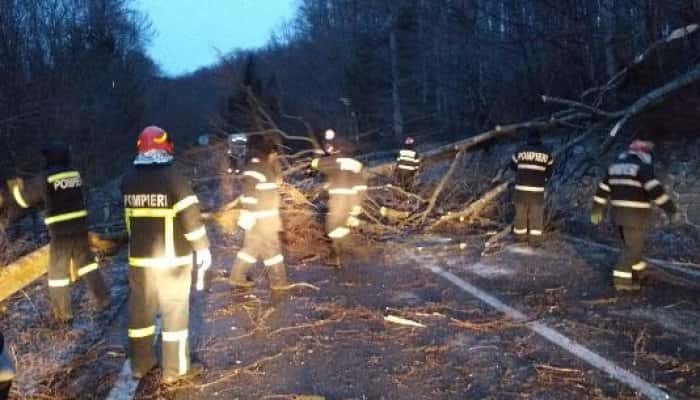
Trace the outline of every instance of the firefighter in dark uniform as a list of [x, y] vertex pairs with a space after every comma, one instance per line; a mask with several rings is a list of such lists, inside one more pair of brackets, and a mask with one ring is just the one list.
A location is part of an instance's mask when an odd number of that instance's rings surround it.
[[404, 141], [404, 145], [399, 154], [394, 172], [394, 184], [407, 191], [411, 190], [413, 186], [421, 164], [421, 161], [415, 149], [415, 141], [413, 137], [406, 137]]
[[135, 168], [125, 176], [122, 185], [127, 230], [129, 234], [129, 283], [130, 287], [129, 308], [129, 330], [130, 355], [133, 377], [140, 378], [158, 364], [153, 352], [154, 338], [156, 334], [156, 315], [160, 312], [162, 323], [162, 360], [163, 380], [167, 383], [174, 382], [190, 371], [189, 342], [189, 302], [193, 255], [198, 268], [198, 277], [211, 266], [211, 256], [206, 229], [201, 220], [198, 198], [194, 193], [188, 180], [173, 167], [173, 145], [165, 131], [157, 127], [147, 127], [141, 134], [137, 145], [139, 154], [134, 162]]
[[25, 182], [20, 179], [10, 180], [9, 185], [15, 207], [27, 209], [43, 202], [46, 214], [45, 220], [50, 236], [48, 279], [49, 292], [55, 318], [60, 321], [69, 322], [73, 317], [70, 292], [70, 287], [75, 277], [85, 279], [100, 310], [108, 308], [110, 304], [110, 297], [94, 256], [89, 248], [88, 235], [87, 211], [83, 191], [83, 183], [80, 173], [72, 167], [69, 148], [65, 144], [57, 142], [44, 147], [43, 152], [46, 163], [46, 170], [36, 178]]
[[15, 377], [16, 369], [12, 358], [8, 350], [7, 344], [3, 335], [0, 332], [0, 400], [4, 400], [8, 398], [12, 383]]
[[272, 150], [272, 144], [261, 136], [257, 135], [251, 137], [248, 141], [247, 161], [242, 171], [242, 195], [238, 198], [243, 205], [238, 224], [245, 232], [244, 245], [238, 253], [230, 274], [230, 282], [234, 287], [243, 288], [253, 287], [254, 283], [248, 276], [250, 269], [259, 261], [263, 263], [268, 273], [272, 290], [285, 290], [291, 287], [287, 279], [286, 266], [281, 244], [280, 235], [283, 227], [279, 211], [280, 204], [279, 183], [282, 179], [279, 169], [275, 167], [276, 159]]
[[544, 229], [544, 217], [545, 191], [546, 185], [552, 174], [554, 158], [542, 142], [537, 132], [531, 132], [528, 136], [527, 144], [520, 148], [512, 157], [511, 167], [516, 171], [514, 200], [515, 206], [515, 218], [513, 226], [513, 232], [519, 240], [527, 239], [533, 244], [540, 244]]
[[328, 212], [325, 223], [326, 233], [333, 245], [333, 250], [329, 264], [338, 267], [342, 266], [341, 257], [347, 236], [351, 233], [351, 229], [360, 225], [359, 217], [362, 212], [362, 198], [367, 188], [363, 174], [363, 164], [347, 154], [347, 150], [336, 144], [335, 132], [328, 130], [325, 135], [324, 148], [324, 156], [315, 158], [312, 162], [312, 168], [319, 171], [327, 177], [328, 205]]
[[659, 180], [655, 179], [651, 153], [654, 147], [651, 142], [636, 140], [629, 147], [628, 151], [622, 154], [618, 158], [608, 169], [605, 178], [599, 183], [592, 207], [591, 222], [596, 225], [601, 222], [609, 203], [612, 207], [612, 216], [625, 247], [613, 271], [613, 282], [616, 290], [640, 290], [640, 276], [645, 270], [647, 265], [642, 256], [645, 239], [652, 213], [651, 209], [652, 203], [660, 207], [671, 217], [674, 222], [678, 220], [679, 215], [673, 202]]

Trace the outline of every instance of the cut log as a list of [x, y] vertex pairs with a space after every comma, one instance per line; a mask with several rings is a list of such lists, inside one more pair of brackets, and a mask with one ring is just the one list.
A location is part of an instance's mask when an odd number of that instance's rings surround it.
[[[4, 267], [0, 268], [0, 301], [4, 300], [31, 284], [47, 272], [47, 268], [49, 260], [49, 245], [46, 245], [20, 258], [14, 262]], [[107, 255], [114, 254], [126, 241], [126, 235], [118, 235], [107, 237], [102, 237], [99, 235], [91, 232], [89, 235], [90, 246], [93, 251], [102, 255]]]
[[477, 200], [471, 203], [461, 211], [448, 214], [442, 217], [429, 228], [432, 230], [438, 228], [444, 223], [456, 220], [469, 224], [474, 218], [478, 217], [483, 210], [503, 193], [508, 189], [509, 182], [504, 182], [489, 190]]

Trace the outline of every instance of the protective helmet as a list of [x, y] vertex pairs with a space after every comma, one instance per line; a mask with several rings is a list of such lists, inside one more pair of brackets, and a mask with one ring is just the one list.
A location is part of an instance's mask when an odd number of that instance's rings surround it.
[[42, 154], [44, 157], [47, 165], [65, 165], [70, 164], [71, 160], [69, 146], [63, 142], [59, 141], [52, 141], [44, 146], [42, 149]]
[[653, 142], [649, 141], [637, 140], [635, 140], [630, 144], [629, 149], [630, 151], [639, 152], [650, 154], [651, 154], [654, 148], [654, 146]]
[[324, 139], [327, 141], [331, 141], [335, 139], [336, 135], [335, 131], [331, 129], [329, 129], [325, 131], [324, 135]]
[[413, 137], [409, 136], [404, 139], [404, 144], [407, 145], [413, 145], [415, 143], [415, 139]]
[[139, 153], [144, 153], [153, 150], [163, 150], [170, 154], [174, 153], [174, 146], [166, 131], [159, 127], [155, 126], [149, 126], [142, 131], [137, 142], [137, 148]]

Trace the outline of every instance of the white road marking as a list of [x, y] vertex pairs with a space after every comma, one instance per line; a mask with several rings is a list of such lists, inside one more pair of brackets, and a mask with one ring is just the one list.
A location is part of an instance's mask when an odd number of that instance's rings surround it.
[[132, 378], [132, 374], [130, 361], [128, 358], [124, 363], [121, 371], [116, 381], [114, 386], [105, 400], [131, 400], [135, 395], [139, 382], [139, 381]]
[[497, 298], [440, 267], [427, 265], [426, 258], [417, 260], [421, 266], [449, 281], [467, 293], [475, 297], [518, 322], [523, 322], [525, 326], [545, 339], [596, 368], [607, 373], [611, 377], [624, 384], [636, 390], [650, 399], [655, 400], [668, 400], [672, 397], [653, 384], [646, 381], [640, 377], [567, 337], [543, 323], [538, 321], [532, 321], [523, 313], [507, 305]]

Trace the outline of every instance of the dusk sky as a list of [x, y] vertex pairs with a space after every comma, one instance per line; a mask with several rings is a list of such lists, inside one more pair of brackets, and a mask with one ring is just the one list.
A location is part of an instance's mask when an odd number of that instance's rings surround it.
[[253, 48], [262, 46], [266, 43], [272, 31], [283, 22], [292, 18], [296, 7], [297, 0], [136, 0], [135, 5], [148, 15], [153, 26], [155, 34], [149, 47], [149, 53], [167, 75], [179, 75], [216, 62], [218, 57], [217, 51], [225, 53], [238, 48]]

